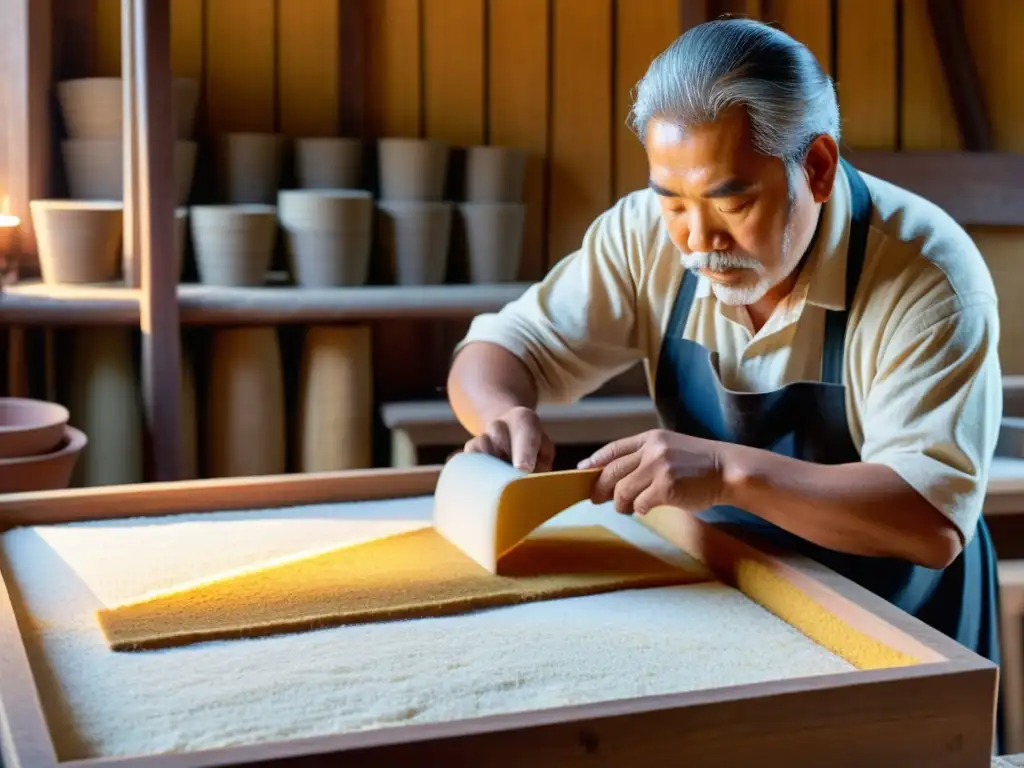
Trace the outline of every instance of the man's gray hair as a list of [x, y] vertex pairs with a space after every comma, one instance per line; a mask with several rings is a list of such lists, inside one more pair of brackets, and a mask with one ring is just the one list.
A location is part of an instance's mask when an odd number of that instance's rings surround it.
[[739, 104], [746, 108], [756, 151], [781, 159], [791, 173], [802, 164], [809, 146], [818, 135], [827, 134], [840, 141], [840, 117], [834, 85], [808, 48], [777, 28], [749, 19], [722, 19], [692, 27], [655, 59], [638, 85], [630, 119], [631, 128], [643, 142], [649, 122], [657, 117], [686, 129], [716, 121], [725, 111]]

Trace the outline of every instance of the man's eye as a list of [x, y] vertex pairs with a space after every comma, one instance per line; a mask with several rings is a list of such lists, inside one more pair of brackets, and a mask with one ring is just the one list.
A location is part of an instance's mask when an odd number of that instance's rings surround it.
[[739, 213], [751, 205], [752, 200], [747, 199], [745, 200], [736, 202], [732, 201], [723, 206], [719, 207], [719, 209], [722, 213], [731, 214]]

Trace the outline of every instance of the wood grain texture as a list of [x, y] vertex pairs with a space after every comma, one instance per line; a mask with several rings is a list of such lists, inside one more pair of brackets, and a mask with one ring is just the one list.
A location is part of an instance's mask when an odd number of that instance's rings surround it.
[[947, 0], [929, 0], [927, 6], [930, 28], [937, 48], [942, 69], [965, 148], [971, 151], [991, 152], [995, 149], [989, 116], [986, 107], [982, 88], [964, 27], [962, 2], [954, 3]]
[[95, 3], [94, 51], [91, 75], [98, 77], [118, 77], [121, 72], [121, 0], [79, 0]]
[[616, 6], [614, 119], [615, 123], [615, 155], [614, 196], [619, 198], [635, 190], [646, 188], [648, 179], [648, 162], [642, 143], [629, 126], [629, 116], [635, 87], [655, 57], [671, 44], [678, 34], [678, 0], [633, 0], [628, 3], [618, 2]]
[[[1020, 95], [1020, 74], [1024, 69], [1024, 46], [1020, 43], [1024, 30], [1024, 4], [1013, 0], [987, 0], [983, 3], [965, 3], [965, 26], [983, 87], [997, 150], [1005, 152], [1024, 153], [1024, 100]], [[1024, 252], [1024, 228], [971, 228], [972, 236], [985, 257], [999, 293], [1001, 334], [1000, 356], [1004, 374], [1024, 374], [1024, 303], [1019, 300], [1020, 291], [1024, 288], [1024, 271], [1021, 267], [1021, 257]]]
[[823, 0], [772, 0], [766, 6], [764, 21], [779, 23], [785, 32], [806, 45], [817, 58], [824, 71], [831, 74], [833, 54], [832, 43], [832, 4]]
[[239, 131], [256, 132], [271, 132], [275, 130], [275, 0], [216, 0], [206, 5], [206, 104], [208, 130], [212, 133]]
[[938, 51], [929, 23], [927, 11], [927, 0], [904, 0], [903, 7], [902, 52], [901, 144], [903, 149], [910, 151], [931, 150], [956, 150], [961, 148], [962, 143], [947, 85], [943, 76]]
[[548, 263], [552, 265], [579, 248], [584, 234], [595, 218], [608, 208], [612, 199], [613, 153], [612, 119], [613, 13], [611, 0], [554, 0], [554, 54], [552, 78], [552, 132], [550, 154], [550, 203]]
[[838, 0], [837, 80], [843, 128], [843, 143], [851, 148], [894, 149], [897, 145], [897, 116], [896, 9], [895, 0]]
[[290, 0], [278, 5], [277, 24], [278, 63], [277, 70], [278, 94], [278, 119], [281, 132], [291, 137], [330, 136], [338, 133], [339, 99], [339, 0]]
[[488, 139], [491, 144], [522, 147], [528, 151], [523, 198], [527, 207], [520, 278], [529, 282], [543, 277], [547, 264], [545, 227], [548, 196], [545, 182], [549, 116], [549, 82], [550, 0], [490, 0], [488, 24], [488, 93]]
[[141, 269], [140, 324], [141, 331], [140, 360], [144, 448], [147, 460], [146, 479], [171, 481], [180, 479], [181, 454], [180, 365], [181, 356], [179, 314], [176, 291], [179, 271], [174, 257], [175, 187], [167, 181], [174, 176], [175, 125], [172, 102], [173, 82], [169, 28], [171, 24], [170, 0], [133, 0], [137, 23], [135, 39], [135, 73], [139, 158], [139, 179], [137, 212], [139, 228], [139, 264]]
[[420, 0], [374, 0], [370, 6], [370, 83], [372, 124], [376, 135], [384, 137], [416, 137], [422, 135], [422, 49]]
[[423, 0], [425, 130], [428, 137], [441, 139], [462, 147], [483, 144], [485, 135], [485, 0]]
[[204, 0], [172, 0], [170, 22], [171, 64], [173, 74], [178, 77], [201, 78], [203, 74], [204, 53], [203, 48]]

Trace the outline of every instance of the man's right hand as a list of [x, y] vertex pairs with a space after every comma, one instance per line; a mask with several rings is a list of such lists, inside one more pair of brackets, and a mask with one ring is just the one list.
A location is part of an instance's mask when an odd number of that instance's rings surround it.
[[532, 409], [524, 407], [514, 407], [488, 424], [484, 432], [468, 441], [464, 447], [464, 451], [485, 453], [510, 462], [519, 470], [527, 472], [545, 472], [551, 470], [555, 452], [553, 443], [545, 433], [537, 413]]

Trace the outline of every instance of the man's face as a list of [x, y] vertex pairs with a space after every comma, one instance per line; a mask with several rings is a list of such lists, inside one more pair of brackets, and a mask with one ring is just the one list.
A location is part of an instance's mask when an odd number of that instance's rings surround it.
[[798, 173], [790, 185], [784, 164], [779, 159], [759, 154], [753, 147], [745, 109], [728, 111], [718, 122], [686, 131], [672, 123], [653, 119], [647, 128], [646, 143], [651, 187], [659, 196], [662, 214], [673, 242], [681, 251], [685, 265], [709, 279], [716, 297], [725, 304], [748, 305], [757, 303], [794, 273], [813, 232], [818, 210], [804, 174]]

